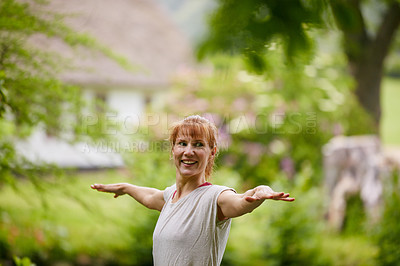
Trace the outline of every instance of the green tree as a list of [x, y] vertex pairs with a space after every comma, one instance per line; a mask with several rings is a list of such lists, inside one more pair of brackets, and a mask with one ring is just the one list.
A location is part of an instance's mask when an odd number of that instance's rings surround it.
[[1, 0], [0, 5], [0, 181], [11, 180], [14, 173], [25, 174], [31, 169], [38, 169], [32, 166], [26, 167], [29, 162], [15, 153], [14, 142], [16, 138], [28, 136], [35, 127], [42, 126], [50, 133], [57, 136], [65, 132], [75, 133], [70, 140], [87, 133], [82, 131], [79, 125], [79, 114], [85, 106], [78, 87], [69, 85], [60, 80], [59, 73], [68, 65], [58, 53], [48, 51], [43, 47], [35, 46], [31, 38], [41, 36], [50, 39], [57, 39], [72, 47], [81, 46], [94, 50], [100, 51], [107, 56], [115, 60], [125, 67], [129, 67], [128, 63], [109, 49], [101, 45], [94, 39], [84, 34], [77, 33], [63, 23], [63, 16], [46, 10], [46, 1], [39, 0], [28, 2], [12, 0]]
[[[378, 132], [381, 113], [380, 100], [381, 82], [385, 59], [388, 54], [400, 23], [400, 2], [395, 0], [380, 1], [338, 0], [314, 1], [288, 0], [280, 1], [262, 0], [236, 1], [232, 0], [220, 0], [218, 8], [210, 18], [210, 34], [200, 46], [198, 55], [201, 59], [205, 54], [218, 51], [223, 51], [233, 53], [242, 53], [253, 69], [260, 73], [265, 72], [268, 68], [268, 61], [265, 55], [269, 44], [278, 41], [284, 46], [286, 57], [289, 62], [303, 61], [311, 58], [314, 42], [310, 36], [316, 36], [311, 32], [316, 29], [337, 29], [342, 37], [342, 49], [347, 58], [349, 71], [355, 82], [355, 94], [360, 104], [372, 117], [375, 123], [375, 128], [371, 131]], [[374, 15], [380, 17], [380, 22], [374, 23], [367, 21], [366, 10], [374, 12]]]

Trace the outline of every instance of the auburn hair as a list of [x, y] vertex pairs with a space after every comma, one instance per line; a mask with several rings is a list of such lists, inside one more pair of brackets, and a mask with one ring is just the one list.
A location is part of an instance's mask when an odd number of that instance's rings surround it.
[[[170, 129], [169, 141], [171, 145], [171, 152], [176, 142], [178, 135], [190, 136], [195, 139], [205, 139], [207, 143], [211, 150], [215, 148], [218, 149], [217, 141], [218, 137], [218, 131], [215, 125], [207, 119], [198, 115], [193, 115], [187, 117], [180, 121], [173, 124], [173, 125]], [[213, 171], [215, 156], [209, 156], [207, 164], [205, 171], [205, 177], [208, 181]]]

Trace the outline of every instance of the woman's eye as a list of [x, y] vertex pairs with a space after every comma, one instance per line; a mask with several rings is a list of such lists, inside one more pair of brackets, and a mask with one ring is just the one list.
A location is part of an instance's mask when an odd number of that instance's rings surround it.
[[203, 143], [199, 142], [198, 141], [195, 145], [196, 147], [200, 147], [204, 146]]
[[178, 142], [178, 145], [182, 146], [186, 146], [186, 143], [184, 142]]

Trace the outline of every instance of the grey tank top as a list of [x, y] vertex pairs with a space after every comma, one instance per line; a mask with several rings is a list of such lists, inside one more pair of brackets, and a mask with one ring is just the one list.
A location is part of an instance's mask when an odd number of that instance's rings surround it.
[[199, 187], [187, 195], [176, 202], [172, 204], [172, 199], [173, 195], [176, 190], [176, 184], [165, 189], [164, 194], [165, 203], [162, 209], [153, 234], [153, 255], [154, 265], [159, 266], [171, 265], [186, 266], [190, 265], [193, 266], [220, 265], [228, 238], [231, 224], [231, 218], [223, 221], [218, 221], [217, 212], [217, 200], [219, 195], [226, 190], [234, 190], [224, 186], [212, 185]]

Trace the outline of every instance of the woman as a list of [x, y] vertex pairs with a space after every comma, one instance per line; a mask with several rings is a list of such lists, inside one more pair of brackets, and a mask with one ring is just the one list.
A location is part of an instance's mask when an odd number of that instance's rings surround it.
[[155, 265], [220, 265], [229, 233], [232, 218], [251, 212], [267, 199], [287, 201], [293, 201], [295, 198], [290, 198], [288, 193], [274, 192], [269, 186], [259, 186], [242, 194], [237, 194], [234, 189], [223, 186], [213, 185], [207, 181], [211, 175], [217, 150], [217, 130], [214, 124], [199, 116], [189, 116], [172, 127], [170, 138], [171, 150], [176, 170], [176, 183], [162, 191], [153, 188], [141, 187], [125, 183], [103, 185], [95, 184], [90, 187], [99, 191], [114, 193], [115, 198], [121, 195], [128, 194], [148, 208], [157, 210], [161, 212], [153, 234], [153, 257]]

